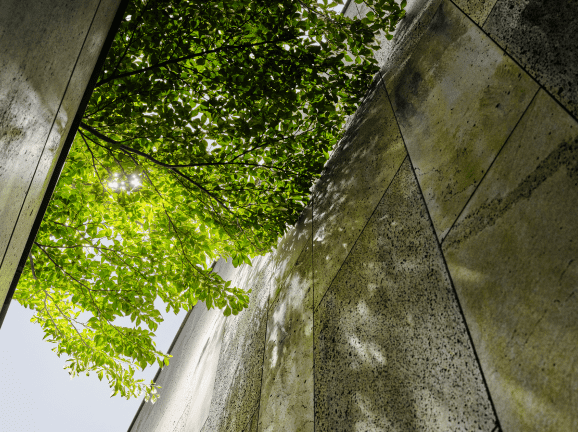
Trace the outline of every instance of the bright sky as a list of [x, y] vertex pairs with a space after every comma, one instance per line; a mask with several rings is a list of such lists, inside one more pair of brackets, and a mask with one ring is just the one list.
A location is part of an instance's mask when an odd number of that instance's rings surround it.
[[[39, 325], [28, 322], [34, 313], [13, 301], [6, 316], [0, 332], [0, 432], [126, 432], [142, 400], [132, 399], [128, 401], [119, 397], [109, 398], [111, 391], [104, 379], [101, 383], [93, 373], [88, 377], [82, 375], [71, 380], [67, 372], [62, 369], [66, 358], [58, 358], [51, 350], [53, 345], [42, 340], [43, 333]], [[158, 328], [156, 342], [159, 349], [166, 351], [169, 347], [187, 312], [182, 311], [177, 315], [163, 313], [165, 320]], [[158, 367], [149, 367], [142, 377], [150, 380], [157, 373]], [[162, 306], [158, 309], [165, 312]]]

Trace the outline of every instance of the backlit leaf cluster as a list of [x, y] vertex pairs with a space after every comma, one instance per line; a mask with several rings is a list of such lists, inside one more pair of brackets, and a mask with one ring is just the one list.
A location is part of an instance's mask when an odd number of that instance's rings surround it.
[[136, 0], [130, 3], [84, 116], [15, 296], [20, 303], [37, 311], [34, 320], [39, 323], [58, 354], [69, 356], [66, 367], [72, 375], [92, 372], [107, 379], [114, 392], [126, 397], [142, 395], [156, 399], [156, 385], [135, 379], [135, 371], [156, 363], [163, 368], [170, 356], [157, 350], [152, 338], [163, 317], [154, 302], [160, 298], [166, 305], [166, 313], [191, 309], [199, 300], [222, 309], [225, 315], [238, 313], [248, 306], [249, 295], [212, 272], [211, 264], [220, 257], [229, 258], [237, 266], [271, 250], [281, 235], [294, 223], [308, 201], [309, 191], [342, 134], [345, 119], [354, 112], [378, 69], [373, 56], [376, 34], [381, 30], [388, 38], [405, 11], [393, 0], [367, 0], [367, 18], [353, 20], [333, 11], [342, 1], [286, 0], [208, 0], [202, 1]]

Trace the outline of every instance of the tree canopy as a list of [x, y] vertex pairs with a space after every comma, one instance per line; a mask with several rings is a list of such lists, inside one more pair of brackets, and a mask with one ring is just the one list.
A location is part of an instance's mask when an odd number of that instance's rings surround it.
[[[166, 312], [191, 309], [200, 299], [209, 307], [222, 308], [225, 315], [236, 314], [248, 305], [249, 294], [223, 281], [210, 267], [217, 257], [231, 258], [236, 266], [272, 249], [281, 235], [295, 222], [308, 200], [309, 190], [341, 135], [346, 117], [353, 113], [378, 69], [373, 56], [376, 34], [382, 30], [388, 37], [404, 14], [405, 1], [399, 5], [393, 0], [366, 0], [371, 11], [364, 20], [350, 19], [332, 10], [343, 1], [291, 0], [207, 0], [203, 1], [135, 0], [130, 3], [98, 81], [30, 255], [15, 296], [19, 303], [36, 311], [35, 318], [58, 355], [68, 354], [66, 369], [73, 375], [92, 372], [106, 378], [114, 393], [127, 397], [143, 395], [156, 399], [156, 385], [135, 379], [134, 371], [156, 363], [163, 368], [170, 356], [156, 349], [152, 337], [163, 317], [153, 303], [160, 298], [167, 305]], [[114, 319], [130, 316], [133, 326], [122, 326]]]

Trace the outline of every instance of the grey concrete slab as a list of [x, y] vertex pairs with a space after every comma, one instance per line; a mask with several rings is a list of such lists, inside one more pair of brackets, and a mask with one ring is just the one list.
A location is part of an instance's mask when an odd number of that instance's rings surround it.
[[578, 354], [578, 244], [576, 237], [578, 225], [578, 124], [557, 103], [541, 90], [443, 244], [443, 250], [465, 314], [504, 431], [565, 431], [578, 430], [578, 414], [576, 402], [578, 391], [578, 370], [575, 365]]
[[406, 155], [406, 151], [390, 104], [381, 82], [376, 80], [367, 97], [358, 110], [343, 138], [333, 153], [313, 191], [313, 266], [315, 285], [315, 304], [318, 304], [381, 198]]
[[313, 341], [312, 337], [313, 319], [313, 307], [312, 252], [311, 243], [307, 243], [288, 276], [282, 283], [271, 289], [275, 294], [268, 316], [266, 344], [263, 366], [263, 375], [258, 425], [259, 432], [286, 431], [313, 431], [313, 384]]
[[388, 92], [438, 236], [443, 239], [537, 91], [539, 85], [528, 75], [473, 23], [449, 1], [444, 1], [438, 9], [426, 33], [404, 64], [386, 83]]
[[225, 318], [221, 310], [215, 309], [208, 310], [203, 302], [199, 302], [193, 309], [171, 352], [172, 358], [168, 367], [163, 368], [156, 382], [162, 387], [159, 393], [161, 397], [155, 404], [145, 403], [129, 432], [167, 432], [176, 431], [199, 432], [208, 415], [221, 347]]
[[[8, 69], [1, 72], [0, 83], [6, 82], [9, 73], [15, 73], [12, 86], [0, 86], [0, 93], [10, 93], [10, 108], [1, 103], [0, 110], [5, 109], [4, 118], [11, 118], [18, 123], [25, 122], [19, 126], [3, 124], [7, 128], [21, 127], [22, 134], [15, 136], [10, 132], [0, 139], [0, 159], [0, 218], [0, 255], [6, 252], [0, 270], [0, 291], [7, 290], [14, 275], [42, 200], [74, 118], [120, 2], [116, 0], [99, 2], [85, 2], [83, 7], [76, 5], [70, 10], [74, 13], [70, 18], [67, 11], [70, 5], [65, 1], [61, 8], [44, 5], [42, 13], [34, 8], [23, 16], [25, 20], [32, 20], [35, 12], [44, 17], [46, 8], [60, 15], [56, 20], [79, 20], [69, 27], [62, 25], [66, 30], [44, 22], [15, 46], [24, 51], [26, 45], [33, 42], [30, 38], [41, 37], [35, 31], [47, 31], [52, 35], [41, 41], [38, 52], [30, 46], [27, 52], [31, 57], [26, 59], [16, 57], [7, 59], [12, 53], [11, 49], [0, 54], [1, 61], [10, 62], [25, 61], [18, 69]], [[34, 69], [34, 62], [42, 62], [47, 69]], [[63, 44], [50, 47], [49, 43]], [[51, 33], [64, 33], [57, 37]], [[39, 117], [43, 117], [42, 126]], [[6, 34], [13, 30], [7, 29]]]
[[496, 3], [498, 0], [453, 0], [454, 3], [465, 13], [474, 21], [480, 26], [484, 24]]
[[577, 118], [578, 114], [578, 45], [576, 41], [578, 32], [578, 2], [571, 0], [546, 1], [542, 0], [499, 0], [483, 27], [490, 35], [501, 46], [513, 57], [542, 85]]
[[[66, 124], [66, 115], [58, 117], [59, 108], [90, 25], [98, 6], [98, 0], [82, 2], [61, 1], [45, 2], [12, 0], [3, 3], [0, 11], [0, 206], [0, 264], [5, 255], [40, 159], [47, 145], [47, 141], [54, 122], [61, 130]], [[61, 138], [52, 136], [57, 146]], [[9, 287], [1, 286], [3, 296]], [[28, 232], [16, 234], [28, 236]]]
[[408, 159], [406, 159], [315, 313], [315, 397], [316, 431], [443, 431], [494, 431], [495, 420], [483, 381], [426, 208]]
[[215, 385], [208, 418], [201, 431], [219, 432], [230, 431], [240, 432], [244, 430], [259, 404], [267, 318], [267, 305], [269, 297], [269, 283], [273, 266], [269, 255], [254, 258], [251, 267], [247, 265], [239, 266], [232, 280], [233, 285], [251, 291], [249, 307], [236, 315], [227, 316], [216, 376]]

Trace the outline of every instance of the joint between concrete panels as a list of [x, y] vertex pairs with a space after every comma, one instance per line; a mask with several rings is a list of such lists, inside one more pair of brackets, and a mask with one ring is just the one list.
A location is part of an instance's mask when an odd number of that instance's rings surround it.
[[574, 119], [578, 122], [578, 117], [574, 114], [565, 106], [548, 90], [544, 84], [534, 77], [534, 74], [530, 73], [525, 66], [520, 63], [517, 58], [509, 53], [483, 28], [500, 0], [497, 0], [494, 4], [489, 14], [481, 25], [475, 22], [470, 15], [466, 12], [452, 0], [447, 0], [454, 6], [474, 25], [496, 45], [503, 53], [506, 56], [510, 59], [538, 84], [539, 88], [545, 91], [552, 99], [556, 101], [563, 110]]
[[[263, 392], [263, 381], [266, 353], [267, 338], [265, 337], [263, 343], [264, 347], [263, 352], [263, 356], [261, 368], [261, 383], [259, 389], [259, 401], [256, 408], [255, 412], [252, 416], [257, 416], [257, 426], [259, 421], [259, 416], [261, 405], [261, 396]], [[271, 286], [266, 289], [270, 293], [267, 297], [266, 314], [266, 320], [265, 335], [267, 336], [269, 321], [269, 309], [271, 298]], [[247, 432], [252, 432], [250, 428], [253, 422], [253, 417], [249, 420], [249, 424], [246, 431]], [[267, 283], [273, 285], [272, 282], [275, 279], [271, 277]]]
[[[394, 109], [393, 114], [399, 129], [400, 135], [406, 148], [407, 156], [412, 172], [417, 184], [421, 199], [424, 203], [430, 225], [433, 232], [438, 249], [440, 252], [444, 267], [449, 279], [456, 302], [473, 352], [476, 362], [479, 371], [494, 415], [496, 424], [491, 432], [502, 430], [492, 396], [483, 370], [481, 364], [464, 312], [458, 296], [457, 291], [447, 264], [440, 241], [436, 233], [434, 224], [427, 203], [424, 198], [423, 192], [419, 181], [404, 138], [401, 129], [397, 120], [397, 116]], [[385, 92], [391, 104], [391, 100], [384, 81], [382, 78], [381, 82], [384, 87]]]
[[[82, 53], [85, 44], [99, 9], [102, 0], [99, 0], [99, 2], [95, 9], [91, 22], [87, 30], [82, 44], [78, 52], [78, 54], [67, 81], [67, 83], [54, 116], [41, 153], [40, 153], [36, 167], [31, 177], [31, 180], [28, 186], [26, 193], [23, 198], [22, 204], [15, 222], [13, 230], [7, 243], [6, 249], [0, 263], [0, 269], [2, 266], [5, 259], [8, 254], [14, 233], [18, 225], [22, 211], [26, 203], [27, 198], [39, 165], [40, 165], [43, 156], [48, 144], [52, 132], [65, 98], [77, 65]], [[17, 272], [22, 270], [19, 266]]]
[[[392, 183], [401, 169], [405, 160], [409, 158], [409, 154], [406, 154], [406, 157], [402, 160], [400, 164], [388, 185], [385, 189], [380, 199], [371, 213], [352, 246], [350, 250], [343, 260], [338, 270], [330, 283], [320, 299], [317, 306], [313, 305], [313, 318], [316, 309], [318, 309], [322, 302], [325, 297], [329, 291], [334, 281], [340, 273], [343, 266], [349, 256], [354, 249], [361, 235], [370, 221], [386, 193], [387, 193]], [[312, 237], [312, 249], [313, 247], [313, 235]], [[313, 282], [314, 284], [314, 277]]]
[[516, 124], [498, 151], [480, 180], [470, 195], [459, 213], [454, 220], [451, 226], [443, 238], [440, 243], [440, 247], [441, 247], [458, 221], [459, 221], [462, 215], [470, 202], [480, 187], [484, 180], [488, 174], [504, 148], [510, 139], [512, 135], [517, 128], [520, 122], [527, 112], [532, 105], [535, 99], [541, 88], [539, 87], [532, 98], [530, 102], [525, 109], [518, 120]]
[[[311, 230], [310, 234], [311, 240], [311, 262], [312, 294], [313, 299], [312, 308], [312, 334], [315, 335], [315, 274], [313, 270], [314, 262], [314, 248], [313, 225], [313, 218], [315, 214], [315, 201], [313, 195], [311, 199], [312, 213]], [[315, 396], [316, 388], [316, 379], [315, 356], [315, 339], [313, 336], [312, 352], [313, 350], [313, 360], [312, 364], [313, 368], [312, 372], [313, 388], [313, 432], [316, 432], [316, 408], [315, 410], [316, 400]]]

